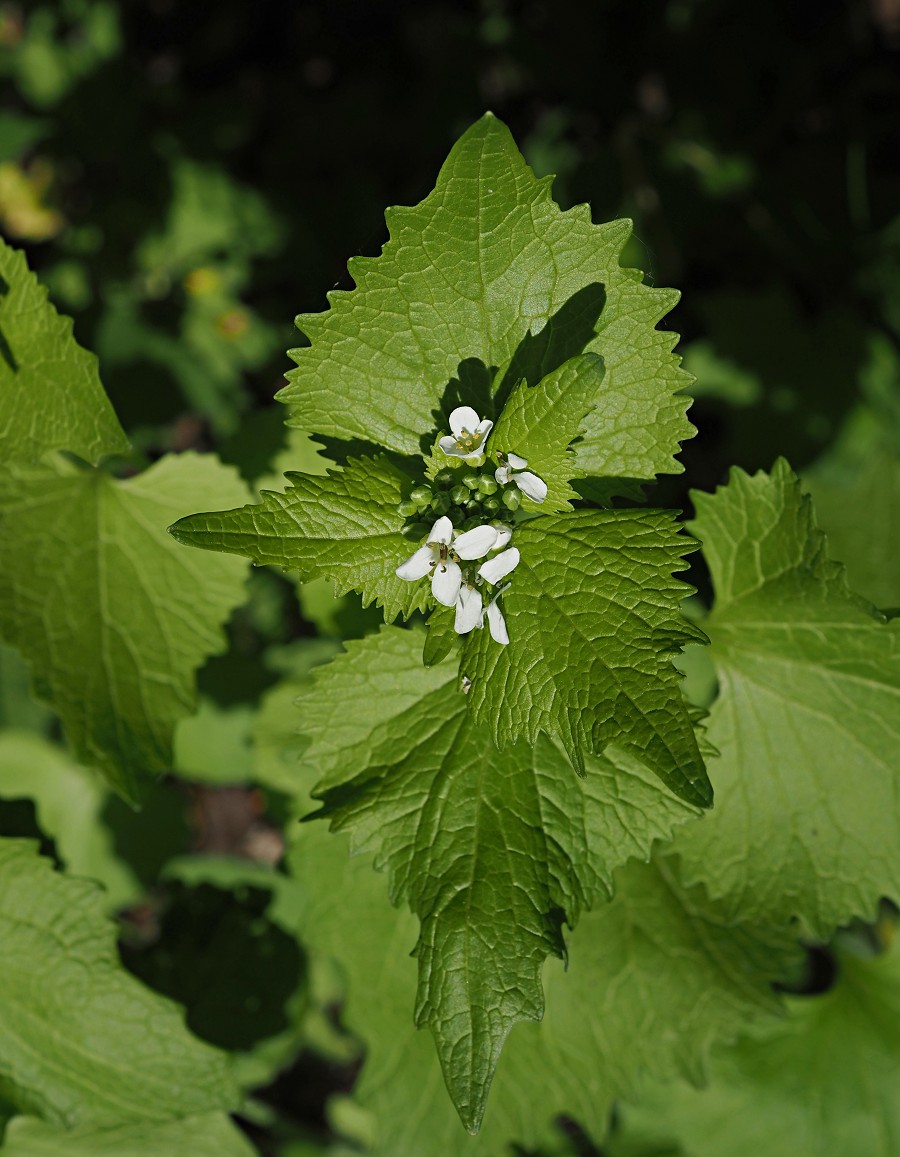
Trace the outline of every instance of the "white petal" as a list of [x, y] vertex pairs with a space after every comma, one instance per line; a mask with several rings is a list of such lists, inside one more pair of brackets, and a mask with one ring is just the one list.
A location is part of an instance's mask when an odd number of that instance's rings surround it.
[[480, 591], [463, 584], [460, 589], [456, 607], [456, 612], [454, 628], [458, 634], [466, 634], [480, 624], [483, 615], [482, 604], [482, 597]]
[[440, 438], [439, 443], [439, 447], [446, 455], [459, 456], [456, 438], [451, 435], [445, 435]]
[[397, 576], [407, 581], [413, 581], [423, 577], [427, 574], [434, 559], [434, 553], [428, 545], [421, 547], [408, 559], [400, 566], [395, 569]]
[[453, 549], [460, 558], [470, 560], [483, 557], [496, 545], [498, 533], [495, 527], [488, 525], [481, 525], [459, 535], [453, 543]]
[[537, 503], [543, 502], [547, 494], [547, 485], [536, 475], [527, 471], [513, 475], [513, 480], [519, 488], [528, 498]]
[[436, 600], [443, 605], [450, 607], [455, 605], [459, 593], [462, 577], [460, 567], [451, 560], [444, 563], [439, 563], [435, 568], [432, 580], [432, 592]]
[[506, 547], [510, 541], [512, 536], [512, 529], [507, 525], [500, 523], [494, 523], [492, 524], [498, 533], [498, 537], [493, 549], [497, 550]]
[[511, 572], [519, 564], [520, 554], [518, 548], [512, 547], [490, 559], [481, 566], [478, 573], [489, 582], [495, 583]]
[[509, 467], [504, 466], [502, 467], [498, 467], [495, 471], [495, 481], [501, 485], [505, 485], [510, 480], [510, 471]]
[[437, 543], [445, 545], [449, 545], [452, 539], [453, 525], [449, 518], [445, 515], [440, 517], [433, 525], [427, 541], [430, 543]]
[[479, 442], [482, 442], [486, 439], [487, 435], [493, 426], [493, 420], [485, 419], [479, 423], [474, 432], [479, 436]]
[[489, 628], [491, 636], [497, 643], [504, 645], [509, 644], [509, 638], [504, 616], [494, 599], [488, 605], [486, 609]]
[[479, 418], [477, 412], [472, 408], [468, 406], [462, 406], [454, 409], [449, 416], [449, 423], [453, 434], [459, 436], [464, 429], [470, 432], [475, 432], [479, 425]]
[[521, 470], [528, 466], [527, 460], [513, 453], [508, 453], [506, 456], [510, 467], [511, 467], [515, 470]]

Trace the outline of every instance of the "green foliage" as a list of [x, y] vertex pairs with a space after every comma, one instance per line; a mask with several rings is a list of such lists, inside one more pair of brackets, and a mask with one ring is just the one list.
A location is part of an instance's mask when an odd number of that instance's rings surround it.
[[[708, 1045], [722, 1035], [728, 1039], [745, 1019], [777, 1008], [767, 986], [791, 956], [790, 939], [731, 919], [699, 889], [684, 888], [668, 862], [651, 865], [632, 864], [616, 876], [616, 899], [584, 914], [569, 943], [569, 966], [553, 961], [545, 968], [546, 1010], [541, 1023], [515, 1026], [502, 1056], [481, 1133], [465, 1143], [466, 1153], [497, 1155], [509, 1141], [535, 1146], [547, 1137], [552, 1119], [564, 1111], [601, 1135], [611, 1098], [634, 1085], [639, 1071], [700, 1076]], [[373, 1114], [371, 1152], [399, 1157], [461, 1151], [460, 1126], [448, 1104], [430, 1042], [412, 1028], [409, 993], [417, 965], [406, 955], [416, 938], [414, 920], [387, 907], [380, 882], [362, 855], [348, 860], [341, 842], [313, 825], [302, 828], [290, 855], [292, 870], [309, 889], [305, 921], [313, 947], [337, 957], [348, 981], [347, 1023], [365, 1039], [368, 1050], [356, 1097]], [[367, 996], [377, 976], [378, 1000]]]
[[290, 474], [287, 492], [265, 492], [260, 503], [219, 514], [194, 515], [181, 519], [170, 531], [179, 542], [212, 550], [227, 551], [251, 557], [255, 563], [275, 565], [298, 572], [303, 579], [326, 577], [335, 581], [338, 595], [355, 588], [363, 594], [364, 606], [376, 600], [389, 620], [423, 608], [428, 590], [405, 583], [394, 574], [397, 564], [412, 550], [409, 541], [403, 537], [404, 519], [395, 510], [411, 483], [410, 479], [384, 456], [352, 460], [343, 471], [333, 471], [323, 478]]
[[9, 247], [0, 238], [0, 454], [5, 465], [14, 462], [34, 462], [51, 450], [68, 450], [91, 463], [128, 449], [128, 443], [100, 383], [95, 356], [80, 347], [73, 338], [71, 321], [59, 315], [47, 299], [47, 293], [27, 267], [24, 255]]
[[115, 789], [128, 799], [138, 799], [140, 775], [170, 768], [173, 730], [177, 721], [194, 709], [193, 671], [205, 657], [223, 647], [220, 624], [242, 597], [244, 565], [236, 560], [212, 560], [180, 550], [164, 529], [189, 504], [240, 499], [246, 491], [233, 472], [207, 456], [183, 455], [164, 459], [140, 476], [118, 482], [103, 473], [72, 468], [10, 470], [0, 476], [0, 621], [5, 639], [20, 649], [28, 661], [38, 693], [58, 711], [79, 760], [101, 769]]
[[63, 1131], [35, 1118], [25, 1116], [17, 1117], [7, 1129], [3, 1150], [10, 1157], [159, 1157], [163, 1153], [168, 1157], [254, 1157], [256, 1151], [232, 1122], [223, 1113], [206, 1113], [169, 1122], [141, 1122], [102, 1129], [89, 1128]]
[[[710, 1066], [708, 1089], [651, 1084], [624, 1114], [624, 1133], [630, 1148], [621, 1148], [621, 1157], [633, 1152], [635, 1143], [642, 1143], [650, 1153], [665, 1140], [677, 1141], [684, 1157], [754, 1157], [763, 1151], [771, 1157], [793, 1157], [800, 1153], [819, 1153], [834, 1157], [892, 1157], [900, 1146], [900, 1116], [895, 1077], [900, 1059], [896, 1026], [900, 1010], [900, 954], [895, 943], [880, 956], [864, 958], [845, 948], [839, 955], [839, 976], [834, 987], [821, 995], [789, 998], [787, 1019], [758, 1025], [731, 1050], [718, 1050]], [[611, 1146], [610, 1157], [620, 1157], [620, 1146]]]
[[517, 384], [504, 407], [491, 437], [492, 452], [515, 453], [527, 460], [529, 468], [546, 483], [548, 490], [539, 512], [551, 513], [571, 509], [571, 501], [578, 497], [568, 484], [570, 479], [583, 472], [569, 446], [581, 432], [584, 419], [599, 401], [604, 374], [602, 359], [593, 354], [570, 359], [533, 387], [524, 378]]
[[714, 495], [694, 494], [697, 517], [691, 529], [701, 539], [716, 591], [715, 609], [706, 621], [720, 692], [709, 713], [708, 736], [721, 755], [713, 767], [719, 803], [707, 821], [679, 834], [676, 845], [688, 876], [705, 881], [716, 896], [726, 897], [734, 910], [767, 924], [798, 916], [805, 928], [822, 937], [853, 916], [871, 917], [881, 895], [900, 896], [900, 865], [892, 850], [900, 839], [896, 806], [898, 768], [894, 756], [900, 734], [900, 684], [897, 677], [898, 620], [889, 621], [848, 590], [842, 567], [827, 558], [825, 538], [817, 528], [810, 503], [787, 464], [781, 460], [770, 475], [733, 471], [729, 484]]
[[[786, 964], [796, 934], [825, 936], [851, 915], [870, 920], [882, 891], [900, 902], [896, 864], [896, 559], [900, 381], [900, 179], [888, 147], [900, 85], [893, 19], [884, 4], [765, 23], [747, 5], [665, 2], [650, 18], [614, 0], [562, 21], [545, 6], [395, 6], [378, 22], [336, 5], [274, 6], [268, 39], [251, 7], [224, 0], [185, 23], [159, 4], [45, 0], [0, 5], [0, 231], [20, 241], [56, 306], [74, 313], [79, 342], [99, 353], [104, 381], [15, 254], [0, 255], [0, 451], [11, 508], [0, 531], [2, 629], [29, 657], [37, 703], [20, 653], [0, 647], [0, 841], [26, 835], [62, 868], [1, 889], [0, 908], [30, 905], [11, 942], [17, 983], [1, 982], [4, 1025], [39, 1010], [20, 1037], [61, 1086], [88, 1094], [82, 1054], [124, 1034], [102, 1090], [157, 1107], [198, 1082], [198, 1067], [182, 1078], [184, 1023], [169, 1007], [144, 1041], [115, 1003], [119, 980], [153, 1001], [115, 962], [88, 995], [82, 947], [120, 904], [120, 951], [129, 968], [186, 1005], [189, 1026], [230, 1053], [230, 1099], [171, 1107], [169, 1120], [136, 1119], [110, 1100], [106, 1119], [63, 1128], [0, 1076], [2, 1148], [14, 1153], [330, 1154], [691, 1157], [810, 1151], [884, 1157], [895, 1149], [896, 968], [853, 953], [890, 935], [891, 917], [814, 949], [815, 973]], [[504, 519], [522, 559], [500, 599], [512, 642], [456, 633], [454, 611], [394, 574], [449, 501], [452, 523]], [[197, 492], [192, 451], [212, 450], [268, 495], [214, 525], [228, 552], [259, 555], [241, 608], [237, 564], [159, 541], [168, 519], [249, 501], [210, 456]], [[712, 491], [733, 463], [747, 471], [697, 508], [717, 594], [708, 616], [705, 562], [691, 559], [698, 599], [672, 579], [690, 542], [674, 530], [690, 486]], [[460, 404], [495, 422], [482, 462], [471, 465], [432, 450]], [[671, 283], [686, 290], [679, 311], [700, 436], [678, 466], [689, 386], [661, 317], [677, 301]], [[292, 307], [310, 311], [337, 280], [324, 315], [305, 314], [289, 386], [290, 436], [275, 405]], [[500, 120], [484, 116], [453, 149], [432, 193], [415, 208], [381, 211], [386, 200], [420, 198], [453, 137], [478, 114], [484, 98], [513, 126], [534, 178]], [[540, 505], [493, 477], [502, 453], [521, 454], [550, 490]], [[803, 75], [782, 69], [759, 101], [759, 63], [793, 48], [802, 29]], [[298, 820], [318, 779], [323, 809], [360, 854], [348, 862], [343, 836]], [[784, 453], [800, 471], [828, 550], [790, 473], [751, 476]], [[487, 1103], [481, 1135], [464, 1137], [439, 1064], [470, 1126]], [[136, 500], [173, 469], [168, 505]], [[87, 762], [99, 763], [140, 809], [115, 796]], [[771, 997], [774, 978], [821, 995]], [[387, 611], [414, 621], [372, 636]], [[651, 502], [669, 513], [633, 509], [660, 473]], [[347, 240], [378, 256], [345, 263]], [[720, 83], [703, 86], [713, 42]], [[226, 1120], [240, 1087], [240, 1127]], [[46, 959], [60, 974], [48, 997]], [[133, 1074], [155, 1064], [151, 1088]]]
[[613, 741], [647, 764], [667, 785], [689, 803], [708, 807], [712, 795], [671, 656], [686, 644], [705, 637], [678, 612], [687, 588], [671, 574], [684, 566], [680, 558], [691, 546], [668, 513], [633, 511], [579, 511], [567, 516], [542, 518], [523, 525], [515, 537], [523, 558], [503, 602], [513, 628], [508, 647], [497, 647], [483, 630], [467, 637], [460, 670], [473, 681], [469, 698], [474, 718], [491, 727], [499, 744], [520, 738], [532, 744], [541, 730], [559, 735], [575, 765], [581, 767], [583, 749], [598, 752]]
[[38, 1115], [51, 1124], [67, 1128], [113, 1126], [128, 1122], [161, 1122], [235, 1106], [237, 1094], [226, 1056], [190, 1036], [178, 1008], [147, 990], [123, 971], [116, 955], [113, 925], [103, 916], [101, 892], [93, 884], [55, 874], [49, 861], [38, 856], [28, 841], [0, 840], [0, 920], [3, 948], [0, 966], [5, 1007], [0, 1047], [3, 1098], [19, 1111]]
[[[97, 340], [103, 364], [122, 372], [147, 363], [155, 367], [157, 377], [172, 376], [191, 407], [208, 418], [218, 432], [233, 433], [247, 401], [242, 388], [244, 372], [260, 367], [282, 343], [277, 330], [241, 299], [255, 260], [272, 253], [281, 238], [281, 226], [266, 203], [251, 190], [234, 182], [224, 170], [179, 157], [170, 164], [171, 202], [163, 228], [144, 237], [135, 251], [133, 280], [112, 287]], [[177, 333], [161, 321], [158, 302], [169, 298], [182, 306]]]
[[69, 874], [90, 878], [103, 884], [109, 908], [113, 908], [135, 900], [140, 894], [139, 884], [132, 870], [115, 854], [111, 832], [104, 826], [101, 816], [109, 794], [96, 775], [74, 763], [64, 750], [37, 735], [9, 730], [0, 733], [0, 798], [11, 800], [26, 798], [33, 799], [40, 830], [53, 840], [56, 853]]
[[[587, 778], [579, 782], [563, 753], [545, 738], [496, 750], [489, 731], [472, 724], [451, 663], [421, 671], [422, 633], [392, 629], [348, 646], [347, 653], [320, 671], [314, 690], [300, 699], [302, 729], [312, 741], [303, 753], [303, 764], [321, 776], [315, 789], [334, 828], [351, 830], [354, 850], [378, 850], [376, 865], [389, 869], [391, 900], [405, 899], [419, 919], [417, 1023], [431, 1027], [450, 1091], [466, 1126], [477, 1129], [505, 1035], [518, 1019], [539, 1019], [543, 1010], [540, 981], [541, 966], [548, 953], [563, 957], [562, 920], [574, 927], [582, 910], [611, 890], [612, 870], [629, 855], [647, 855], [652, 840], [692, 814], [632, 761], [590, 761]], [[345, 709], [348, 701], [358, 705], [350, 716]]]
[[391, 237], [378, 258], [355, 258], [348, 266], [358, 288], [329, 294], [330, 310], [324, 315], [302, 314], [296, 322], [311, 345], [292, 351], [297, 364], [279, 398], [291, 407], [291, 423], [309, 431], [344, 440], [362, 439], [405, 454], [419, 454], [438, 413], [452, 409], [454, 376], [475, 361], [492, 381], [481, 396], [461, 399], [486, 411], [492, 404], [491, 394], [525, 380], [532, 386], [575, 354], [594, 352], [603, 358], [606, 375], [603, 393], [584, 423], [584, 436], [577, 449], [580, 473], [606, 478], [645, 479], [682, 469], [671, 457], [693, 430], [684, 417], [686, 400], [673, 395], [688, 382], [671, 353], [672, 337], [653, 328], [677, 298], [675, 293], [647, 288], [635, 271], [620, 268], [618, 258], [630, 230], [626, 221], [594, 227], [586, 204], [562, 213], [550, 197], [550, 181], [534, 179], [504, 125], [488, 113], [455, 144], [430, 195], [415, 208], [392, 208], [386, 215]]

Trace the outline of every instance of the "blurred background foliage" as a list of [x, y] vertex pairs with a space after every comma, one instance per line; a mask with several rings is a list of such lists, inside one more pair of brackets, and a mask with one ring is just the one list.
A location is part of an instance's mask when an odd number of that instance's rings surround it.
[[[564, 207], [588, 200], [597, 221], [628, 215], [636, 228], [626, 256], [653, 284], [678, 286], [683, 300], [663, 324], [681, 333], [685, 365], [697, 378], [691, 415], [700, 433], [683, 449], [684, 474], [660, 481], [650, 501], [690, 510], [689, 487], [714, 488], [733, 464], [755, 471], [783, 454], [804, 474], [837, 557], [847, 561], [855, 589], [886, 609], [900, 606], [900, 391], [900, 0], [644, 0], [417, 0], [263, 0], [206, 5], [164, 0], [3, 0], [0, 11], [0, 229], [27, 257], [84, 346], [99, 353], [104, 381], [135, 448], [122, 470], [137, 469], [169, 450], [214, 449], [254, 484], [276, 485], [284, 469], [322, 469], [307, 438], [286, 431], [276, 402], [296, 313], [324, 309], [327, 289], [352, 287], [345, 264], [354, 253], [375, 254], [386, 239], [384, 207], [421, 200], [455, 138], [488, 107], [506, 121], [537, 174], [556, 173], [555, 195]], [[201, 711], [178, 730], [174, 774], [154, 786], [140, 817], [106, 795], [66, 756], [52, 712], [31, 702], [18, 657], [0, 649], [0, 722], [12, 730], [0, 740], [0, 813], [4, 834], [33, 834], [67, 868], [103, 879], [122, 918], [124, 959], [146, 982], [184, 1002], [196, 1033], [236, 1051], [257, 1094], [247, 1129], [263, 1153], [301, 1154], [328, 1143], [325, 1098], [352, 1085], [359, 1048], [335, 1028], [336, 981], [296, 943], [287, 878], [271, 871], [282, 854], [291, 736], [281, 724], [296, 687], [347, 638], [373, 630], [379, 616], [319, 585], [265, 569], [252, 573], [248, 600], [229, 624], [230, 650], [200, 671]], [[184, 976], [172, 962], [199, 961], [214, 944], [216, 976], [192, 965]], [[597, 1153], [573, 1127], [564, 1151]]]

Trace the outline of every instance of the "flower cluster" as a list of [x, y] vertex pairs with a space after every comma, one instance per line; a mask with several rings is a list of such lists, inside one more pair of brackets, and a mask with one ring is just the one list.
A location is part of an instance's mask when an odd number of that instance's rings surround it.
[[[497, 642], [508, 643], [504, 618], [497, 604], [499, 589], [485, 608], [481, 587], [487, 583], [493, 586], [512, 571], [519, 562], [519, 551], [514, 547], [508, 547], [512, 533], [508, 526], [484, 524], [463, 532], [456, 531], [448, 517], [443, 516], [434, 523], [425, 544], [395, 570], [398, 576], [406, 581], [415, 581], [431, 574], [431, 589], [436, 601], [445, 606], [456, 608], [455, 628], [458, 633], [465, 634], [482, 625], [486, 614], [492, 636]], [[466, 564], [485, 558], [492, 555], [476, 569]]]
[[[504, 508], [510, 515], [520, 507], [520, 492], [536, 503], [545, 500], [548, 486], [535, 474], [526, 470], [528, 462], [519, 455], [498, 453], [495, 474], [465, 474], [459, 481], [450, 470], [437, 475], [438, 493], [426, 486], [417, 487], [398, 508], [406, 518], [429, 511], [438, 515], [423, 545], [396, 569], [397, 576], [409, 582], [431, 576], [432, 595], [439, 604], [456, 608], [454, 627], [459, 634], [467, 634], [487, 621], [492, 639], [504, 645], [510, 641], [498, 599], [511, 584], [499, 585], [516, 567], [520, 557], [518, 549], [510, 545], [513, 528], [500, 522], [481, 522], [481, 517], [492, 517]], [[440, 438], [438, 446], [447, 457], [461, 459], [470, 466], [482, 463], [486, 443], [493, 425], [489, 419], [480, 420], [476, 411], [470, 407], [456, 407], [449, 417], [452, 434]], [[464, 520], [458, 529], [448, 513], [455, 508]]]

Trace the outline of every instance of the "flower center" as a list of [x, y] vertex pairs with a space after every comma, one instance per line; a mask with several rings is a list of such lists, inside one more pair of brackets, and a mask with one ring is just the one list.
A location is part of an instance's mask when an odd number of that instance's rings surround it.
[[463, 427], [459, 434], [455, 438], [457, 450], [464, 451], [474, 450], [479, 445], [479, 434], [470, 432], [467, 428]]

